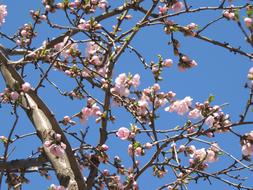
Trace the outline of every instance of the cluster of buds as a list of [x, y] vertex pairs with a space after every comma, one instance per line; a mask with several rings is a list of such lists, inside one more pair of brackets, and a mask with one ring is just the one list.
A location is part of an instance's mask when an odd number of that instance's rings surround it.
[[198, 25], [194, 23], [192, 23], [188, 24], [188, 25], [184, 27], [180, 27], [179, 30], [183, 32], [185, 36], [193, 36], [193, 38], [196, 34], [196, 32], [194, 30], [198, 29]]
[[59, 134], [56, 134], [52, 135], [52, 140], [48, 140], [44, 142], [44, 147], [48, 149], [49, 149], [50, 153], [56, 156], [57, 157], [62, 157], [64, 155], [66, 147], [66, 143], [65, 145], [62, 141], [61, 143], [61, 135]]
[[213, 135], [213, 132], [225, 132], [229, 130], [229, 127], [231, 123], [229, 115], [224, 113], [221, 108], [221, 107], [217, 105], [213, 106], [209, 105], [212, 100], [208, 100], [203, 103], [196, 102], [195, 107], [189, 112], [188, 117], [194, 119], [201, 119], [205, 118], [205, 124], [211, 129], [215, 131], [211, 132], [210, 131], [206, 134], [210, 137], [214, 136]]
[[64, 42], [58, 43], [58, 44], [54, 46], [54, 50], [57, 54], [59, 52], [61, 53], [61, 57], [62, 55], [65, 61], [66, 60], [71, 57], [74, 61], [76, 57], [80, 55], [80, 53], [78, 49], [78, 45], [75, 43], [71, 41], [69, 37], [65, 37], [63, 41]]
[[102, 116], [102, 112], [100, 110], [99, 105], [98, 107], [94, 99], [90, 98], [88, 98], [87, 101], [87, 106], [85, 107], [81, 110], [81, 114], [80, 119], [81, 119], [81, 123], [85, 123], [87, 122], [89, 117], [94, 116], [98, 117], [99, 118], [95, 121], [98, 122], [99, 122], [101, 118], [100, 117]]
[[154, 78], [156, 81], [161, 80], [162, 80], [162, 77], [160, 76], [162, 72], [164, 67], [168, 67], [167, 68], [172, 66], [173, 62], [173, 60], [171, 59], [165, 59], [164, 61], [161, 55], [158, 55], [158, 59], [159, 59], [158, 63], [154, 63], [153, 60], [150, 64], [151, 68]]
[[36, 23], [40, 24], [42, 21], [42, 20], [46, 20], [47, 18], [48, 17], [44, 14], [41, 14], [40, 11], [30, 10], [30, 14], [32, 18]]
[[128, 97], [130, 93], [130, 88], [131, 86], [138, 87], [140, 83], [140, 78], [139, 74], [135, 74], [133, 77], [130, 73], [127, 77], [126, 73], [121, 73], [115, 80], [115, 85], [112, 89], [111, 87], [111, 93], [116, 94], [122, 97]]
[[31, 39], [35, 36], [35, 33], [33, 31], [32, 25], [28, 24], [26, 24], [20, 29], [19, 34], [19, 36], [17, 40], [16, 39], [16, 44], [23, 47], [30, 44], [31, 43]]
[[60, 185], [58, 186], [54, 184], [51, 184], [49, 188], [49, 190], [67, 190], [65, 187]]
[[68, 9], [68, 8], [72, 10], [76, 9], [76, 8], [80, 9], [81, 8], [85, 10], [87, 14], [88, 13], [94, 13], [98, 7], [99, 8], [105, 10], [109, 7], [107, 0], [91, 0], [88, 2], [84, 4], [81, 0], [74, 0], [73, 2], [69, 2], [57, 3], [54, 7], [54, 8], [59, 9]]
[[251, 67], [248, 72], [248, 75], [247, 76], [249, 80], [250, 80], [252, 85], [253, 85], [253, 67]]
[[189, 58], [188, 56], [184, 55], [180, 55], [178, 66], [179, 70], [182, 71], [186, 71], [184, 70], [189, 69], [193, 67], [196, 67], [197, 65], [196, 61]]
[[184, 115], [186, 113], [190, 110], [190, 106], [192, 105], [192, 100], [194, 100], [190, 97], [188, 96], [184, 98], [185, 99], [173, 101], [170, 106], [166, 107], [165, 110], [166, 111], [171, 112], [175, 112], [180, 115]]
[[223, 16], [229, 20], [235, 20], [236, 19], [236, 15], [234, 10], [227, 10], [223, 11]]
[[158, 7], [159, 11], [160, 16], [161, 15], [165, 15], [168, 11], [169, 10], [173, 10], [174, 12], [178, 12], [182, 10], [184, 8], [184, 4], [181, 2], [177, 0], [174, 0], [173, 3], [171, 3], [168, 7], [168, 4], [163, 5], [165, 6], [160, 6]]
[[28, 92], [31, 88], [31, 85], [27, 82], [26, 82], [22, 84], [21, 87], [16, 88], [18, 89], [12, 90], [8, 88], [5, 88], [3, 92], [1, 93], [0, 94], [0, 102], [3, 103], [7, 103], [13, 101], [15, 102], [19, 100], [20, 96], [20, 94]]
[[82, 73], [81, 73], [83, 77], [87, 77], [94, 76], [98, 77], [103, 76], [101, 77], [105, 76], [106, 70], [106, 68], [104, 64], [103, 63], [103, 59], [105, 51], [104, 50], [102, 47], [102, 44], [97, 44], [97, 43], [92, 41], [87, 44], [86, 53], [86, 57], [83, 61], [86, 66], [86, 67], [83, 68]]
[[241, 141], [240, 141], [242, 148], [242, 154], [243, 154], [245, 158], [250, 157], [248, 156], [253, 155], [253, 131], [252, 131], [248, 133], [247, 133], [241, 137]]
[[154, 166], [153, 169], [153, 175], [159, 178], [160, 178], [164, 177], [165, 173], [166, 175], [168, 171], [166, 170], [164, 166], [158, 167], [160, 166]]
[[97, 30], [102, 28], [101, 24], [94, 20], [85, 21], [84, 19], [80, 19], [80, 23], [79, 21], [80, 24], [78, 26], [79, 29], [87, 31], [92, 30]]
[[213, 143], [208, 149], [203, 148], [199, 149], [195, 149], [197, 148], [193, 145], [190, 146], [185, 148], [185, 152], [189, 154], [191, 158], [192, 159], [189, 159], [190, 166], [193, 168], [196, 168], [200, 170], [203, 170], [208, 167], [208, 163], [212, 163], [217, 161], [220, 153], [220, 151], [219, 147], [217, 143]]
[[218, 105], [213, 106], [209, 105], [211, 104], [207, 101], [203, 104], [198, 103], [197, 107], [201, 110], [202, 115], [206, 118], [205, 120], [205, 124], [210, 128], [215, 130], [215, 132], [225, 132], [229, 130], [229, 127], [231, 123], [229, 115], [224, 113]]
[[76, 122], [72, 120], [70, 116], [64, 116], [63, 120], [62, 121], [63, 125], [68, 125], [68, 124], [72, 125], [76, 125]]
[[172, 101], [176, 94], [174, 92], [170, 91], [168, 93], [160, 92], [159, 93], [160, 87], [161, 86], [157, 83], [156, 83], [152, 86], [147, 88], [142, 91], [139, 100], [133, 102], [131, 108], [140, 121], [145, 122], [149, 121], [149, 116], [148, 111], [150, 106], [148, 105], [153, 104], [154, 109], [157, 109], [165, 105], [168, 101]]

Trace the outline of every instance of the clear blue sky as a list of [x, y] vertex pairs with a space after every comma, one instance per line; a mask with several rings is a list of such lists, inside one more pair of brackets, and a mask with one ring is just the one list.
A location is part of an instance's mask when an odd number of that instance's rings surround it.
[[[162, 88], [165, 92], [171, 90], [177, 93], [179, 99], [190, 95], [195, 101], [202, 102], [208, 98], [209, 94], [215, 95], [215, 104], [230, 103], [224, 108], [224, 112], [229, 113], [233, 121], [237, 121], [240, 113], [243, 111], [249, 92], [242, 87], [246, 81], [248, 69], [252, 66], [252, 62], [248, 59], [239, 55], [235, 55], [224, 49], [190, 37], [185, 37], [180, 34], [175, 35], [181, 43], [181, 50], [198, 63], [197, 67], [185, 72], [180, 72], [176, 65], [177, 59], [173, 54], [172, 48], [168, 44], [170, 37], [164, 34], [162, 26], [153, 26], [145, 29], [138, 34], [131, 44], [141, 52], [145, 57], [147, 62], [153, 61], [157, 61], [157, 54], [161, 54], [165, 58], [169, 58], [173, 59], [174, 63], [173, 67], [165, 70], [162, 75], [164, 79], [160, 84]], [[29, 14], [29, 10], [41, 7], [40, 1], [22, 0], [11, 0], [13, 1], [2, 0], [1, 3], [8, 5], [8, 15], [6, 19], [6, 23], [1, 27], [1, 31], [13, 35], [23, 24], [31, 22]], [[65, 115], [70, 115], [79, 111], [85, 106], [86, 102], [77, 100], [71, 101], [65, 97], [60, 97], [55, 90], [49, 84], [45, 84], [47, 88], [40, 91], [41, 97], [55, 114], [59, 121]], [[236, 47], [240, 46], [249, 52], [253, 51], [246, 43], [235, 22], [224, 20], [212, 26], [202, 34], [218, 40], [229, 42]], [[140, 89], [146, 88], [154, 83], [149, 71], [145, 70], [134, 54], [127, 51], [119, 60], [116, 66], [114, 77], [123, 72], [140, 73], [141, 75], [141, 84]], [[202, 26], [215, 18], [221, 17], [221, 12], [219, 11], [206, 11], [202, 13], [188, 14], [173, 18], [175, 22], [181, 25], [185, 25], [194, 22]], [[11, 148], [17, 147], [10, 159], [24, 158], [30, 155], [33, 150], [40, 146], [38, 139], [32, 137], [20, 141]], [[227, 152], [234, 152], [237, 157], [241, 157], [239, 139], [231, 135], [218, 135], [215, 139]], [[111, 148], [110, 151], [111, 158], [118, 154], [122, 156], [124, 165], [127, 166], [130, 160], [126, 153], [128, 143], [113, 136], [108, 142]], [[163, 112], [161, 108], [161, 119], [157, 122], [160, 129], [174, 128], [177, 124], [182, 124], [187, 118]], [[43, 190], [47, 188], [51, 183], [56, 183], [54, 179], [50, 181], [43, 179], [37, 174], [27, 175], [31, 181], [29, 185], [24, 185], [24, 190], [30, 190], [34, 189]], [[114, 130], [122, 126], [129, 127], [129, 124], [134, 122], [130, 115], [120, 108], [115, 108], [114, 113], [117, 119], [115, 123], [108, 128]], [[139, 179], [140, 189], [155, 189], [160, 185], [169, 181], [168, 176], [160, 180], [154, 179], [151, 174]], [[0, 135], [7, 135], [13, 121], [8, 117], [11, 110], [9, 106], [4, 105], [0, 112], [0, 116], [1, 126]], [[53, 71], [48, 77], [64, 90], [70, 90], [74, 87], [73, 82], [62, 74]], [[61, 33], [61, 31], [55, 32], [43, 24], [38, 27], [38, 36], [35, 41], [34, 46], [38, 46], [46, 39]], [[18, 110], [21, 117], [15, 134], [22, 134], [34, 131], [32, 125], [27, 119], [22, 110]], [[87, 142], [92, 144], [97, 142], [99, 126], [91, 119], [88, 123], [90, 130]], [[38, 82], [39, 76], [38, 72], [33, 72], [33, 68], [31, 65], [27, 67], [27, 81], [34, 85]], [[196, 6], [217, 5], [220, 0], [191, 0], [189, 4]], [[206, 182], [198, 186], [190, 185], [189, 189], [220, 189], [231, 188], [218, 183], [214, 186], [203, 186]], [[215, 170], [227, 162], [228, 158], [221, 158], [219, 162], [211, 164]], [[253, 130], [253, 126], [244, 126], [245, 128], [236, 131], [242, 133]], [[141, 17], [133, 13], [134, 19], [124, 26], [123, 29], [133, 25], [133, 21]], [[92, 94], [102, 100], [101, 94], [96, 90], [91, 90]], [[59, 23], [65, 23], [58, 13], [54, 20]], [[1, 43], [12, 48], [14, 44], [6, 43], [6, 41], [1, 39]], [[121, 0], [116, 0], [111, 3], [113, 7], [120, 4]], [[112, 21], [101, 24], [109, 29]], [[0, 90], [5, 87], [2, 77], [0, 80]], [[140, 158], [142, 165], [152, 151], [143, 158]], [[87, 127], [79, 124], [73, 130]], [[240, 4], [245, 0], [238, 0], [235, 4]], [[146, 142], [144, 138], [140, 137], [142, 143]], [[201, 144], [196, 146], [201, 149]], [[252, 174], [248, 174], [251, 179]], [[241, 16], [245, 16], [244, 12]]]

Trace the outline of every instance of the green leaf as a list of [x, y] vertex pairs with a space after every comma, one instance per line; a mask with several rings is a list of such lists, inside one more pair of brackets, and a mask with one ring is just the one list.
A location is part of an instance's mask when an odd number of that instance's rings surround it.
[[248, 17], [252, 17], [253, 11], [253, 9], [248, 9], [250, 10], [246, 10], [248, 11], [246, 12]]
[[211, 94], [208, 99], [208, 101], [210, 104], [213, 100], [214, 102], [215, 96]]
[[235, 16], [235, 20], [238, 21], [239, 21], [239, 10], [238, 9], [234, 11]]
[[135, 142], [134, 143], [134, 149], [139, 148], [137, 147], [141, 147], [141, 143], [137, 141]]

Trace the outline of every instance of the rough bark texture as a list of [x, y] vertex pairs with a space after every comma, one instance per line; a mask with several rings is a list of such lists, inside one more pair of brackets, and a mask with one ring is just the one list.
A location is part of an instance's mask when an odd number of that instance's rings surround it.
[[[21, 105], [24, 110], [36, 129], [38, 136], [43, 143], [48, 140], [50, 140], [50, 134], [56, 133], [61, 134], [62, 140], [67, 146], [64, 155], [60, 158], [58, 158], [49, 152], [48, 148], [44, 148], [45, 153], [55, 170], [58, 179], [60, 184], [68, 188], [68, 190], [86, 190], [86, 185], [83, 176], [80, 170], [77, 162], [75, 158], [70, 145], [54, 116], [44, 102], [40, 98], [33, 90], [29, 90], [29, 92], [21, 94], [22, 98]], [[18, 73], [9, 63], [4, 47], [0, 47], [0, 69], [7, 86], [11, 89], [14, 89], [14, 86], [21, 86], [24, 82], [20, 75]]]

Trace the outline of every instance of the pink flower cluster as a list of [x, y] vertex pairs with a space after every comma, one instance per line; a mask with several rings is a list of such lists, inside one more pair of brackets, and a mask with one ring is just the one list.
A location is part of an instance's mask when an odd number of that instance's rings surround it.
[[69, 39], [69, 37], [65, 37], [63, 41], [64, 42], [59, 43], [53, 47], [56, 52], [60, 52], [61, 54], [64, 58], [66, 60], [71, 57], [73, 58], [77, 55], [78, 49], [78, 45], [76, 43], [72, 43]]
[[251, 67], [248, 72], [248, 75], [247, 76], [249, 80], [253, 80], [253, 67]]
[[135, 148], [134, 147], [132, 144], [129, 144], [128, 149], [128, 154], [132, 157], [134, 153], [136, 156], [142, 156], [144, 152], [143, 153], [143, 148], [140, 146], [139, 146]]
[[243, 136], [241, 141], [242, 149], [242, 153], [244, 156], [248, 156], [253, 155], [253, 131], [252, 131], [248, 133], [247, 133]]
[[101, 77], [105, 76], [105, 70], [106, 72], [105, 66], [102, 61], [105, 53], [103, 49], [97, 43], [92, 41], [87, 44], [86, 52], [86, 56], [85, 63], [90, 67], [85, 67], [82, 72], [82, 76], [84, 77], [95, 76]]
[[171, 105], [165, 108], [165, 111], [174, 112], [175, 112], [180, 115], [184, 115], [185, 113], [189, 111], [189, 108], [192, 104], [192, 100], [194, 100], [190, 97], [188, 96], [186, 97], [182, 100], [178, 100], [174, 101]]
[[24, 24], [24, 25], [20, 30], [18, 39], [16, 40], [16, 44], [23, 47], [24, 46], [30, 44], [32, 39], [35, 35], [33, 31], [32, 26], [31, 24]]
[[159, 92], [160, 88], [160, 85], [157, 83], [156, 82], [153, 86], [146, 88], [142, 91], [142, 95], [140, 99], [138, 101], [137, 108], [136, 112], [139, 117], [140, 120], [145, 121], [147, 120], [147, 115], [149, 107], [149, 104], [154, 102], [154, 106], [156, 110], [157, 109], [160, 107], [164, 106], [168, 101], [167, 99], [170, 99], [174, 97], [175, 95], [176, 94], [170, 91], [169, 93]]
[[17, 101], [19, 99], [21, 91], [23, 94], [23, 92], [27, 92], [31, 89], [31, 85], [27, 82], [26, 82], [22, 84], [21, 89], [12, 91], [11, 89], [7, 88], [4, 89], [4, 92], [0, 93], [0, 102], [2, 103], [6, 103], [12, 101], [10, 100]]
[[117, 136], [122, 140], [127, 140], [129, 137], [131, 133], [129, 129], [124, 127], [121, 127], [121, 129], [120, 127], [116, 133]]
[[[108, 1], [106, 0], [90, 0], [90, 6], [91, 6], [89, 10], [90, 13], [96, 12], [95, 11], [97, 7], [104, 10], [110, 5], [108, 5]], [[81, 5], [81, 0], [74, 0], [76, 1], [70, 2], [67, 4], [61, 3], [57, 3], [55, 7], [59, 9], [70, 8], [70, 9], [79, 8]], [[54, 7], [50, 7], [49, 5], [48, 9], [47, 7], [45, 8], [50, 10]]]
[[63, 186], [58, 186], [54, 184], [51, 184], [50, 188], [48, 189], [51, 190], [68, 190], [68, 188], [66, 188]]
[[223, 12], [223, 16], [229, 20], [234, 20], [235, 18], [235, 13], [234, 12], [229, 10], [226, 10]]
[[198, 65], [196, 61], [194, 60], [189, 59], [186, 55], [181, 55], [180, 58], [179, 62], [178, 67], [180, 71], [186, 71], [184, 70], [189, 69], [197, 66]]
[[7, 11], [7, 6], [5, 5], [0, 5], [0, 27], [4, 22], [5, 24], [5, 17], [6, 17], [8, 12]]
[[111, 93], [117, 94], [118, 95], [122, 97], [126, 97], [130, 94], [130, 90], [129, 90], [131, 86], [138, 87], [140, 83], [140, 76], [139, 74], [135, 74], [134, 76], [131, 75], [127, 76], [126, 73], [121, 73], [115, 80], [115, 86], [111, 89]]
[[196, 108], [195, 108], [189, 112], [188, 117], [194, 119], [204, 118], [203, 117], [200, 109]]
[[87, 106], [85, 107], [81, 110], [81, 123], [85, 123], [87, 122], [89, 117], [94, 116], [98, 117], [101, 116], [102, 112], [101, 114], [100, 108], [96, 105], [95, 101], [91, 98], [88, 98], [87, 102]]
[[61, 136], [60, 134], [56, 134], [54, 138], [55, 138], [54, 141], [45, 141], [44, 144], [45, 148], [48, 148], [51, 154], [55, 155], [57, 157], [62, 157], [64, 155], [66, 147], [66, 143], [65, 145], [62, 141], [61, 143]]
[[231, 123], [229, 119], [229, 115], [228, 114], [224, 114], [219, 106], [215, 105], [217, 106], [209, 107], [209, 110], [214, 113], [208, 116], [205, 120], [205, 123], [208, 127], [213, 128], [217, 128], [218, 130], [218, 132], [223, 132], [227, 130], [229, 130], [225, 128], [231, 124]]
[[252, 18], [247, 17], [245, 18], [244, 19], [245, 25], [248, 27], [252, 27], [253, 22]]
[[174, 1], [174, 3], [170, 8], [166, 6], [168, 5], [160, 6], [158, 7], [159, 11], [159, 14], [163, 15], [166, 14], [169, 9], [171, 9], [175, 12], [179, 12], [180, 11], [184, 8], [184, 4], [182, 2], [178, 1]]
[[[102, 25], [96, 22], [85, 21], [84, 19], [80, 19], [80, 24], [78, 26], [79, 29], [84, 30], [89, 30], [93, 29], [96, 30], [101, 29], [102, 26], [100, 26]], [[91, 24], [92, 22], [92, 26]]]
[[207, 167], [208, 166], [207, 163], [212, 163], [217, 161], [218, 160], [218, 156], [220, 152], [220, 151], [219, 147], [217, 143], [213, 143], [210, 148], [206, 149], [204, 148], [198, 149], [193, 145], [190, 146], [185, 148], [185, 151], [190, 155], [191, 159], [189, 159], [189, 162], [192, 167], [198, 166], [198, 167], [203, 169]]

